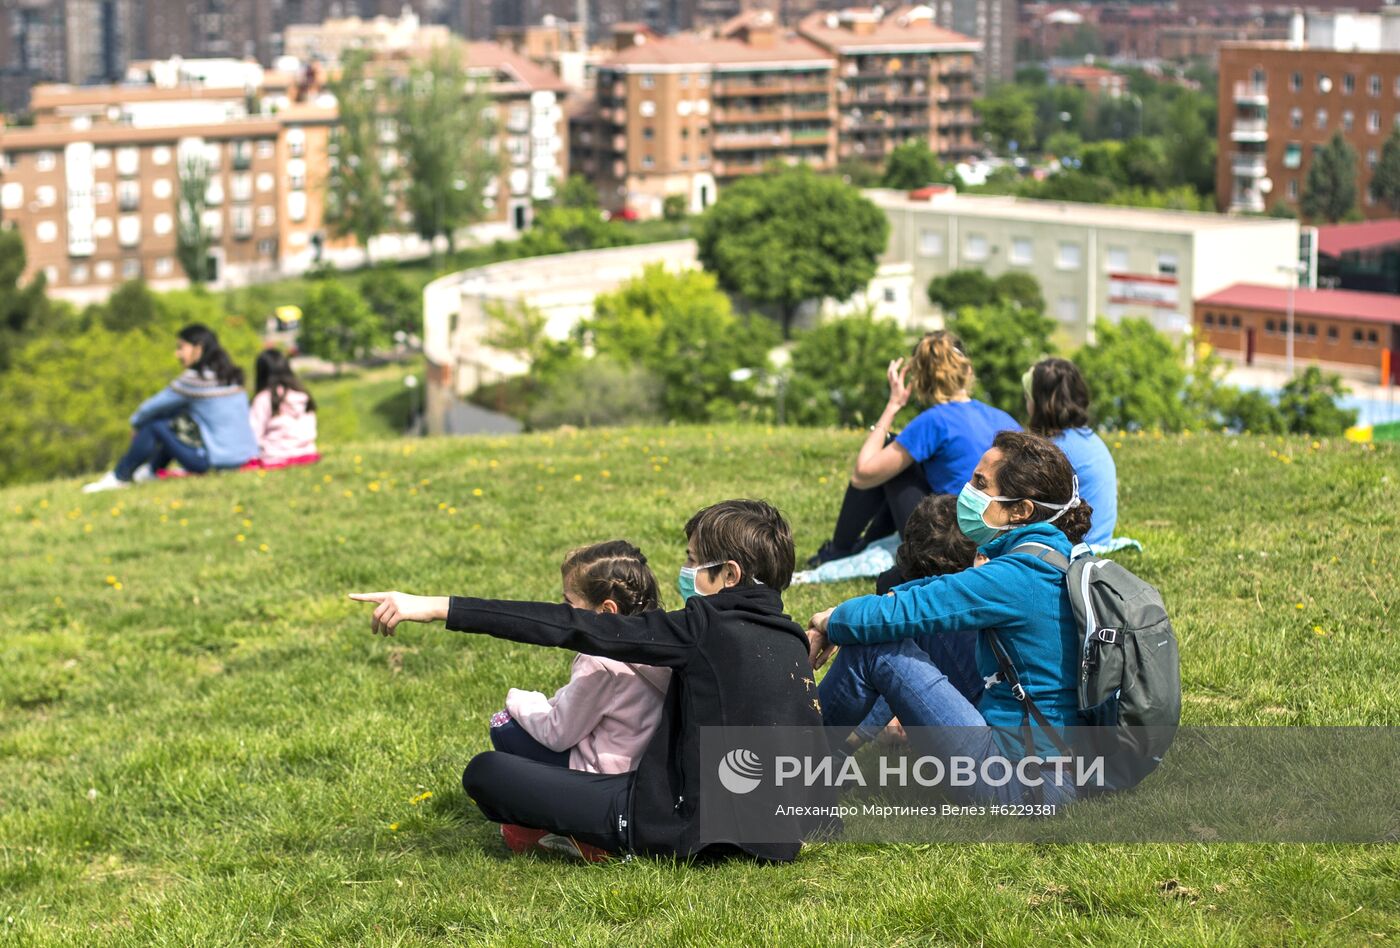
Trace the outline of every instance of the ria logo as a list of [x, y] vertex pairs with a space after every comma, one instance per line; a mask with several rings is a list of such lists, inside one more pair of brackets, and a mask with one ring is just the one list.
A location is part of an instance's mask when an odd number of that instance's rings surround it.
[[732, 793], [740, 795], [749, 793], [758, 787], [761, 781], [762, 767], [760, 758], [754, 752], [744, 749], [736, 749], [731, 751], [722, 758], [718, 766], [718, 774], [721, 784]]

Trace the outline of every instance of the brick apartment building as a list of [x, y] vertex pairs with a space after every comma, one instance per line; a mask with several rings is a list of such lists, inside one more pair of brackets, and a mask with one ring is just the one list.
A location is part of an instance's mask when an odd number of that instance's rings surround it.
[[[353, 247], [352, 240], [330, 241], [323, 222], [324, 186], [331, 168], [330, 141], [338, 114], [333, 99], [297, 87], [289, 76], [267, 72], [260, 90], [262, 111], [249, 113], [247, 88], [195, 86], [36, 86], [32, 100], [34, 127], [0, 127], [0, 225], [18, 227], [26, 246], [28, 276], [42, 271], [55, 291], [76, 298], [98, 298], [122, 281], [141, 277], [158, 286], [182, 285], [186, 277], [176, 258], [181, 172], [191, 155], [204, 158], [210, 174], [204, 223], [211, 237], [212, 278], [223, 283], [307, 269], [328, 249]], [[502, 171], [486, 196], [495, 219], [519, 229], [529, 225], [531, 201], [549, 198], [566, 173], [567, 153], [562, 83], [546, 70], [493, 43], [470, 43], [465, 56], [486, 82], [496, 110]]]
[[808, 16], [795, 32], [783, 29], [770, 12], [756, 11], [731, 20], [714, 37], [694, 34], [659, 37], [639, 25], [623, 24], [617, 36], [618, 51], [598, 67], [595, 101], [572, 117], [573, 168], [598, 184], [604, 207], [615, 210], [627, 207], [645, 216], [659, 215], [665, 196], [680, 195], [697, 211], [710, 204], [727, 181], [762, 171], [770, 162], [802, 163], [827, 171], [848, 156], [877, 160], [902, 141], [920, 138], [945, 159], [957, 159], [977, 149], [972, 109], [975, 41], [935, 26], [927, 17], [883, 20], [869, 11]]
[[1368, 219], [1389, 216], [1385, 208], [1372, 200], [1369, 187], [1372, 173], [1389, 130], [1400, 124], [1400, 7], [1371, 17], [1376, 29], [1348, 33], [1343, 24], [1364, 19], [1359, 15], [1309, 16], [1306, 29], [1309, 41], [1304, 43], [1302, 18], [1295, 18], [1294, 37], [1285, 43], [1225, 44], [1220, 52], [1218, 146], [1216, 192], [1220, 210], [1262, 212], [1281, 204], [1297, 211], [1314, 153], [1339, 131], [1358, 154], [1359, 208]]
[[923, 138], [942, 159], [958, 160], [979, 150], [972, 104], [975, 97], [976, 58], [981, 49], [980, 42], [937, 25], [926, 9], [904, 8], [882, 16], [877, 10], [853, 9], [835, 13], [816, 13], [802, 20], [798, 33], [836, 57], [837, 99], [839, 114], [839, 158], [882, 159], [892, 148], [910, 139]]

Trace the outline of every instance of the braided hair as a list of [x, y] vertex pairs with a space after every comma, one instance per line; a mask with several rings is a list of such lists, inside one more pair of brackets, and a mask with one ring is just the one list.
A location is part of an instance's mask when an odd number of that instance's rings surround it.
[[617, 603], [619, 614], [634, 615], [660, 608], [660, 596], [658, 584], [641, 551], [629, 542], [622, 540], [611, 540], [575, 549], [568, 553], [561, 568], [563, 585], [595, 608], [610, 599]]

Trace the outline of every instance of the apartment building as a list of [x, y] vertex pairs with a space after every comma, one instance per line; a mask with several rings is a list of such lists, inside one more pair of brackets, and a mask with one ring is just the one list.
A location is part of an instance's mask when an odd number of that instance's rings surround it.
[[982, 45], [976, 40], [936, 25], [930, 7], [908, 7], [885, 14], [878, 8], [854, 8], [837, 12], [812, 14], [802, 20], [797, 32], [835, 58], [839, 140], [838, 159], [858, 158], [879, 161], [896, 146], [915, 137], [926, 140], [933, 151], [945, 160], [961, 160], [980, 149], [972, 104], [975, 97], [975, 64]]
[[284, 54], [305, 62], [318, 62], [334, 67], [341, 64], [347, 51], [358, 50], [381, 56], [423, 56], [433, 48], [445, 45], [452, 39], [447, 26], [423, 24], [419, 17], [409, 9], [396, 18], [380, 16], [365, 20], [357, 16], [331, 19], [316, 23], [288, 25], [283, 35]]
[[1262, 213], [1280, 204], [1297, 211], [1314, 153], [1339, 131], [1357, 153], [1361, 211], [1368, 219], [1390, 216], [1384, 206], [1374, 201], [1368, 188], [1384, 142], [1393, 127], [1400, 126], [1400, 7], [1390, 7], [1375, 15], [1347, 13], [1296, 15], [1289, 42], [1225, 44], [1220, 53], [1218, 145], [1216, 196], [1221, 210]]
[[1146, 318], [1164, 332], [1181, 333], [1191, 324], [1194, 301], [1240, 281], [1285, 288], [1290, 278], [1284, 270], [1299, 259], [1299, 224], [1295, 221], [1029, 200], [1007, 197], [957, 194], [952, 188], [934, 188], [919, 192], [867, 191], [867, 195], [885, 210], [891, 224], [891, 239], [881, 264], [912, 264], [914, 286], [912, 320], [922, 321], [934, 312], [922, 290], [932, 278], [965, 268], [977, 268], [994, 277], [1009, 272], [1028, 273], [1040, 283], [1049, 315], [1058, 321], [1065, 336], [1074, 343], [1086, 341], [1098, 319]]
[[667, 195], [683, 195], [690, 210], [699, 211], [714, 201], [724, 182], [762, 171], [770, 162], [805, 163], [824, 171], [835, 166], [834, 59], [814, 44], [781, 31], [770, 13], [763, 12], [734, 25], [725, 36], [712, 38], [691, 34], [661, 38], [645, 32], [623, 31], [635, 44], [616, 53], [598, 68], [595, 101], [572, 119], [573, 168], [597, 183], [604, 206], [613, 210], [628, 208], [644, 216], [658, 216]]

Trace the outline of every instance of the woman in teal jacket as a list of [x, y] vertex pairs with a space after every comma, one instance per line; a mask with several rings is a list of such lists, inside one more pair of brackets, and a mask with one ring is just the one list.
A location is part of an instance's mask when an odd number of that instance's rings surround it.
[[[996, 630], [1026, 691], [1054, 728], [1078, 725], [1077, 682], [1080, 634], [1069, 600], [1063, 572], [1020, 546], [1031, 543], [1049, 547], [1068, 558], [1090, 528], [1092, 509], [1079, 498], [1077, 480], [1063, 451], [1042, 437], [1018, 432], [1001, 432], [983, 456], [959, 498], [959, 525], [990, 560], [978, 568], [896, 586], [887, 596], [860, 596], [812, 618], [810, 632], [814, 667], [821, 667], [834, 646], [842, 646], [818, 690], [825, 726], [839, 729], [841, 738], [861, 722], [881, 695], [915, 740], [934, 745], [918, 749], [938, 756], [1005, 757], [1014, 761], [1023, 754], [1023, 707], [1003, 680], [985, 634], [977, 639], [977, 665], [989, 684], [974, 707], [914, 641], [919, 636], [986, 630]], [[1020, 803], [1021, 787], [1014, 781], [1000, 788], [981, 784], [971, 795]], [[1073, 798], [1073, 787], [1057, 787], [1046, 800]], [[1052, 746], [1037, 736], [1036, 750]]]

